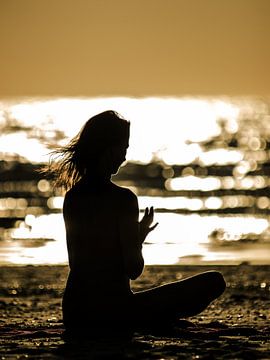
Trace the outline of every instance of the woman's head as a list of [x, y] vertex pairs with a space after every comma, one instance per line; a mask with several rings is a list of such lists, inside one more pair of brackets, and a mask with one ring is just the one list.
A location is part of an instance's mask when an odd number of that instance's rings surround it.
[[87, 173], [102, 177], [107, 177], [117, 172], [119, 167], [125, 159], [126, 150], [128, 146], [129, 136], [129, 131], [130, 123], [126, 120], [120, 117], [116, 112], [109, 110], [96, 115], [89, 119], [76, 137], [72, 139], [70, 143], [61, 149], [56, 151], [57, 155], [62, 155], [62, 159], [57, 164], [54, 171], [56, 174], [56, 183], [67, 188], [72, 186], [83, 176]]

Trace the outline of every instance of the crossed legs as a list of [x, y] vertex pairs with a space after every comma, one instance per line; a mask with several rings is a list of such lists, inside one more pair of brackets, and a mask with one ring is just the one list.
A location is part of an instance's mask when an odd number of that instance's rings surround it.
[[224, 292], [226, 285], [223, 277], [218, 271], [208, 271], [180, 281], [170, 283], [148, 290], [134, 293], [133, 298], [134, 322], [139, 325], [152, 325], [163, 322], [167, 323], [176, 320], [180, 318], [184, 318], [196, 315], [203, 311], [212, 301], [220, 296]]

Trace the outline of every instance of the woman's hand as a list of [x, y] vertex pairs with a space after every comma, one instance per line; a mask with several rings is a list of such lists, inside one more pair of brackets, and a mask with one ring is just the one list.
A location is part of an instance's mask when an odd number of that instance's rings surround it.
[[139, 228], [140, 240], [142, 244], [148, 234], [148, 233], [152, 231], [157, 227], [158, 223], [152, 226], [151, 225], [153, 221], [154, 215], [154, 211], [153, 207], [150, 207], [150, 211], [148, 207], [145, 210], [144, 215], [142, 219], [139, 223]]

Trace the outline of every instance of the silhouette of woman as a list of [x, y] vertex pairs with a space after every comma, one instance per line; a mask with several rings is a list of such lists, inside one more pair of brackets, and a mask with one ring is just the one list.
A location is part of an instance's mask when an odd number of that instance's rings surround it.
[[142, 245], [149, 232], [154, 230], [157, 224], [153, 225], [153, 208], [146, 208], [142, 220], [138, 221], [139, 212], [137, 198], [129, 189], [117, 186], [111, 181], [111, 177], [125, 160], [126, 152], [129, 145], [129, 122], [122, 118], [115, 111], [105, 111], [88, 120], [82, 130], [67, 146], [55, 151], [63, 157], [55, 165], [56, 183], [65, 186], [66, 190], [63, 212], [66, 229], [66, 236], [70, 270], [63, 298], [63, 321], [68, 334], [90, 334], [99, 336], [117, 334], [131, 334], [133, 330], [151, 328], [172, 322], [178, 319], [198, 314], [208, 306], [210, 302], [222, 294], [226, 285], [221, 274], [215, 271], [209, 271], [189, 278], [137, 293], [133, 293], [130, 288], [130, 281], [139, 277], [144, 267], [142, 252]]

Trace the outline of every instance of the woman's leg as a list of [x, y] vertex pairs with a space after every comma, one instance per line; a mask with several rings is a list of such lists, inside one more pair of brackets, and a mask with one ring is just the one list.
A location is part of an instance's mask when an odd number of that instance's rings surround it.
[[209, 271], [188, 278], [183, 280], [164, 285], [148, 290], [136, 293], [134, 293], [133, 298], [134, 319], [136, 324], [146, 324], [150, 325], [154, 323], [164, 322], [168, 322], [182, 318], [196, 315], [203, 311], [211, 302], [222, 294], [226, 286], [223, 276], [218, 271]]

